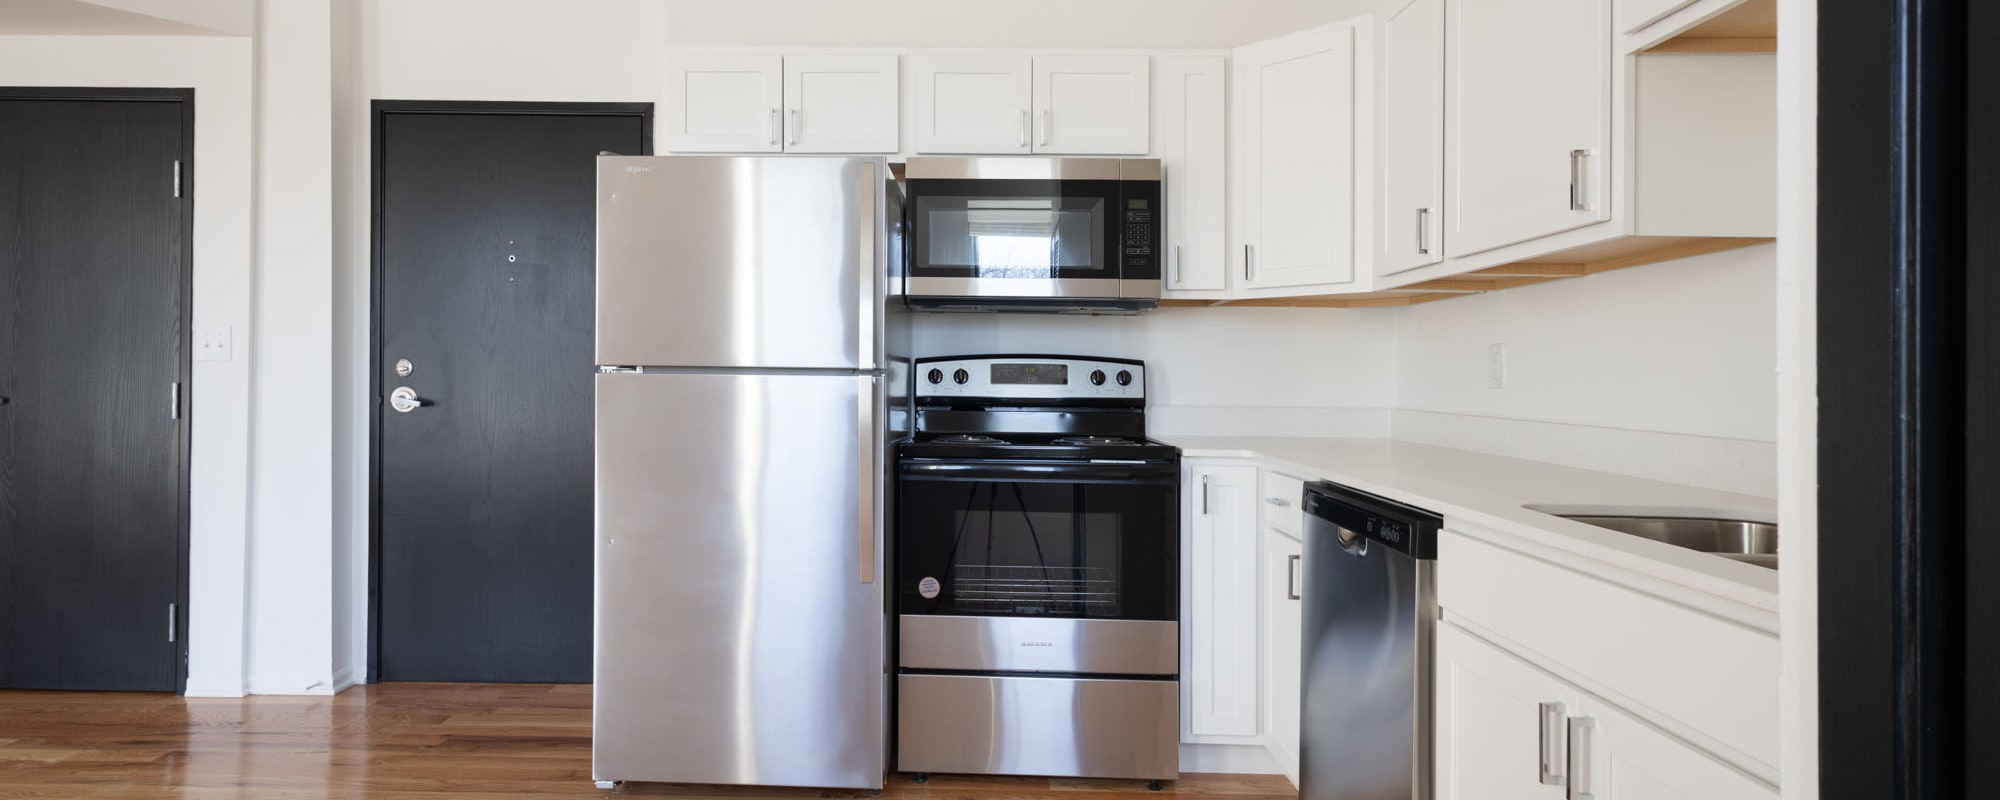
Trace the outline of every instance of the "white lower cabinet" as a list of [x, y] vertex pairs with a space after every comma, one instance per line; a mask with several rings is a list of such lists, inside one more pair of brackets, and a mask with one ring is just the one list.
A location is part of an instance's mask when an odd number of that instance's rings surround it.
[[1182, 665], [1184, 741], [1215, 743], [1254, 743], [1260, 734], [1258, 595], [1259, 551], [1258, 531], [1258, 467], [1247, 463], [1185, 461], [1183, 471], [1186, 529], [1183, 545], [1185, 646]]
[[1265, 527], [1263, 536], [1264, 687], [1265, 691], [1266, 745], [1295, 787], [1299, 781], [1302, 654], [1302, 622], [1301, 581], [1303, 577], [1302, 543], [1275, 527]]
[[1778, 790], [1727, 765], [1693, 745], [1636, 718], [1455, 625], [1439, 624], [1436, 649], [1435, 779], [1437, 800], [1551, 800], [1586, 797], [1596, 800], [1774, 800]]

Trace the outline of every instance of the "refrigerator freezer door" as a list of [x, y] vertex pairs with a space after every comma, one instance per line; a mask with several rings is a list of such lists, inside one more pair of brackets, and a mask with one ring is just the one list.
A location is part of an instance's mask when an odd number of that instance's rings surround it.
[[887, 240], [884, 195], [886, 164], [880, 158], [638, 157], [608, 156], [598, 158], [596, 362], [601, 365], [728, 368], [880, 369]]
[[880, 788], [886, 767], [885, 593], [877, 577], [881, 561], [880, 378], [830, 375], [600, 374], [596, 378], [596, 602], [593, 772], [596, 779], [788, 786]]

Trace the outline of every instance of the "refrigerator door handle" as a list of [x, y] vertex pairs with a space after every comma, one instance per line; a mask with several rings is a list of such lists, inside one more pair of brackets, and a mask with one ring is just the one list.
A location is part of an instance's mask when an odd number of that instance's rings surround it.
[[858, 484], [859, 488], [858, 553], [859, 584], [874, 584], [876, 571], [876, 538], [882, 527], [881, 499], [879, 487], [882, 476], [877, 453], [882, 444], [879, 440], [878, 395], [882, 388], [883, 377], [869, 376], [860, 379], [866, 383], [857, 393], [859, 407], [857, 446], [859, 453]]
[[857, 310], [857, 358], [862, 369], [874, 369], [882, 367], [876, 343], [879, 317], [884, 312], [877, 276], [883, 271], [877, 266], [878, 250], [876, 237], [881, 234], [878, 222], [878, 208], [884, 189], [876, 174], [878, 161], [868, 160], [861, 163], [859, 251], [857, 269], [860, 285], [857, 292], [860, 306]]

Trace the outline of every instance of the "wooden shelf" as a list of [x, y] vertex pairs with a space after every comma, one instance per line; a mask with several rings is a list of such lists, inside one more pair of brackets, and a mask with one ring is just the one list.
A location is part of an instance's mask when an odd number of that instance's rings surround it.
[[1649, 53], [1775, 53], [1777, 44], [1777, 0], [1746, 0], [1746, 1], [1645, 50]]
[[1543, 256], [1533, 259], [1377, 292], [1226, 300], [1161, 300], [1161, 306], [1300, 307], [1358, 308], [1412, 305], [1548, 282], [1583, 277], [1614, 270], [1747, 247], [1775, 241], [1769, 238], [1715, 237], [1627, 237]]

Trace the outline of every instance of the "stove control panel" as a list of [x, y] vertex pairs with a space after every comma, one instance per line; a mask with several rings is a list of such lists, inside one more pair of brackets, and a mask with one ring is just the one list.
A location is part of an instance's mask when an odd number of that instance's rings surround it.
[[968, 397], [1035, 400], [1115, 398], [1143, 402], [1145, 394], [1144, 365], [1140, 362], [1069, 356], [972, 356], [918, 359], [915, 392], [919, 399], [930, 397]]

